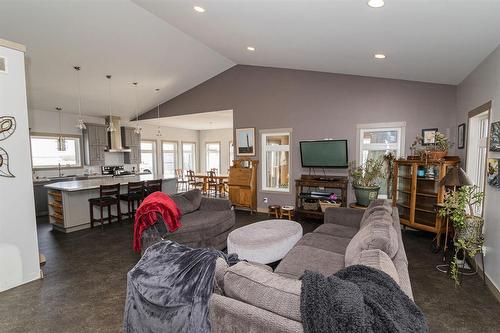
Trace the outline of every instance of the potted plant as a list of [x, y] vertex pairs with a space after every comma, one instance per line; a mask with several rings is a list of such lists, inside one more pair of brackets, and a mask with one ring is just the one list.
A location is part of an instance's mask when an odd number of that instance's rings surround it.
[[454, 242], [455, 252], [450, 264], [450, 275], [455, 281], [459, 285], [458, 256], [460, 252], [468, 255], [472, 258], [480, 251], [483, 244], [482, 228], [485, 220], [480, 216], [475, 215], [475, 207], [481, 204], [484, 198], [484, 192], [480, 192], [478, 186], [469, 186], [465, 185], [455, 190], [447, 192], [444, 202], [444, 206], [439, 212], [440, 216], [449, 218], [453, 225], [455, 231], [454, 238]]
[[448, 151], [453, 145], [446, 136], [446, 135], [440, 132], [435, 132], [434, 139], [434, 143], [425, 145], [423, 145], [423, 136], [417, 135], [415, 140], [410, 147], [413, 156], [419, 155], [421, 159], [438, 160], [443, 158], [447, 155]]
[[368, 206], [372, 200], [377, 199], [380, 188], [380, 180], [384, 178], [383, 167], [384, 162], [383, 159], [375, 159], [367, 159], [363, 165], [356, 166], [356, 162], [351, 162], [349, 169], [349, 174], [355, 193], [357, 204], [363, 206]]

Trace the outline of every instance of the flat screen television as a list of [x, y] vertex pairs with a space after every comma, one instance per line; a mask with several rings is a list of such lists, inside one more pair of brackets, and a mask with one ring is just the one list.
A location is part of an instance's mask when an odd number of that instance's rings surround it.
[[348, 168], [348, 155], [347, 140], [316, 140], [314, 141], [300, 141], [299, 143], [300, 147], [301, 161], [303, 167], [314, 168]]

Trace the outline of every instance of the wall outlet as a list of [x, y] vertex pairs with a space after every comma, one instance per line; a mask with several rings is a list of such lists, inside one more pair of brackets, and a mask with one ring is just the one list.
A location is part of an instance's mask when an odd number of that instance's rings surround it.
[[263, 202], [265, 203], [269, 203], [267, 202], [269, 201], [267, 197], [265, 197], [264, 199], [263, 197]]

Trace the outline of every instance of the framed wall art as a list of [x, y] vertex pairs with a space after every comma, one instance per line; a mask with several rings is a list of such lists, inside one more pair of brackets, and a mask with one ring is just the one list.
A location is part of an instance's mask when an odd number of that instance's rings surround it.
[[255, 128], [241, 128], [236, 130], [236, 152], [237, 156], [255, 156], [256, 153], [255, 148]]
[[435, 135], [438, 130], [438, 128], [433, 128], [429, 129], [422, 129], [422, 145], [430, 145], [435, 144]]
[[457, 142], [458, 140], [457, 148], [459, 149], [463, 149], [465, 146], [465, 139], [466, 127], [465, 123], [463, 123], [458, 126], [458, 135]]

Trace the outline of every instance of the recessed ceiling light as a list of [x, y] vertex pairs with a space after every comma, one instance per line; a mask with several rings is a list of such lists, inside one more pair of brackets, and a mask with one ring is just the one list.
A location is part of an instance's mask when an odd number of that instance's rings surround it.
[[387, 57], [383, 54], [376, 54], [373, 56], [377, 59], [384, 59]]
[[247, 46], [247, 50], [252, 52], [256, 50], [255, 47], [251, 46]]
[[372, 7], [373, 8], [378, 8], [383, 7], [385, 3], [384, 4], [384, 0], [369, 0], [368, 2], [368, 6]]
[[203, 7], [199, 6], [194, 6], [193, 8], [196, 12], [203, 13], [205, 12], [205, 9]]

